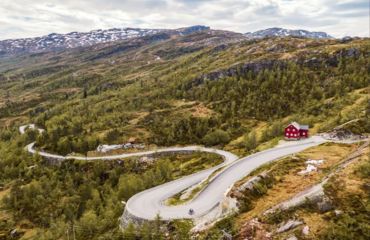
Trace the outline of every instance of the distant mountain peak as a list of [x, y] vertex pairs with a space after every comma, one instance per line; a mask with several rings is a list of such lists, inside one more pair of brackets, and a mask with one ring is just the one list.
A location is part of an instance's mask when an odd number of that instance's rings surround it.
[[0, 41], [0, 55], [4, 55], [24, 53], [36, 53], [80, 47], [84, 47], [94, 45], [100, 43], [105, 43], [118, 41], [162, 33], [167, 33], [175, 35], [185, 35], [200, 31], [209, 30], [210, 27], [199, 25], [175, 29], [152, 29], [130, 28], [131, 27], [123, 28], [113, 28], [104, 30], [100, 29], [94, 30], [87, 32], [76, 32], [76, 31], [65, 34], [53, 33], [40, 37], [16, 39], [11, 39]]
[[311, 38], [318, 39], [325, 39], [334, 38], [328, 34], [324, 32], [312, 32], [305, 30], [300, 29], [294, 30], [275, 27], [272, 28], [269, 28], [253, 32], [249, 32], [245, 33], [245, 36], [252, 39], [268, 37], [286, 37], [290, 36], [297, 37]]

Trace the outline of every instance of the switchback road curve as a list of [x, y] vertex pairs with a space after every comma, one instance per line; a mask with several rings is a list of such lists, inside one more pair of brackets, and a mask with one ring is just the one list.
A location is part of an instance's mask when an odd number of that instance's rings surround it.
[[[277, 147], [256, 153], [249, 156], [238, 159], [236, 155], [226, 151], [216, 149], [197, 146], [179, 147], [174, 147], [150, 151], [132, 153], [98, 157], [63, 156], [49, 153], [42, 151], [38, 151], [34, 148], [35, 142], [27, 145], [26, 150], [33, 154], [37, 153], [44, 157], [60, 160], [71, 159], [92, 161], [95, 160], [108, 160], [121, 159], [136, 156], [141, 156], [150, 155], [155, 153], [168, 152], [200, 151], [214, 153], [222, 156], [225, 161], [221, 164], [211, 168], [155, 187], [138, 193], [130, 198], [126, 204], [125, 213], [138, 219], [149, 220], [154, 220], [158, 215], [164, 220], [197, 218], [206, 214], [222, 201], [224, 195], [227, 191], [234, 183], [247, 175], [256, 168], [271, 161], [296, 153], [300, 152], [306, 149], [320, 144], [326, 142], [322, 137], [315, 136], [308, 139], [290, 143], [285, 146]], [[168, 206], [164, 204], [165, 200], [174, 195], [206, 179], [217, 169], [224, 167], [219, 173], [217, 173], [195, 198], [188, 202], [181, 205], [173, 206]], [[26, 125], [18, 128], [23, 135], [27, 127], [38, 129], [34, 125]], [[189, 209], [194, 209], [194, 215], [189, 215]], [[42, 128], [37, 130], [43, 132]]]

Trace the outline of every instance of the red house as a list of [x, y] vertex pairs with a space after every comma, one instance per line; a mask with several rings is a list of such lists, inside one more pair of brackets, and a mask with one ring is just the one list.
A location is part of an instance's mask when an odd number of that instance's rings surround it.
[[296, 122], [291, 122], [285, 129], [285, 130], [284, 134], [286, 139], [289, 140], [298, 140], [302, 138], [306, 138], [310, 135], [308, 135], [309, 126], [307, 125], [301, 125]]

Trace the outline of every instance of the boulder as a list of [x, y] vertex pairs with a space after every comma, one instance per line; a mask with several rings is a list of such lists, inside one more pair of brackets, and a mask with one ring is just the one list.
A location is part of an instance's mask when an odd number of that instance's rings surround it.
[[324, 197], [321, 201], [317, 203], [318, 210], [323, 213], [329, 211], [333, 209], [333, 206], [330, 200], [326, 197]]
[[356, 48], [350, 48], [345, 52], [346, 56], [351, 57], [358, 57], [360, 55], [360, 51]]
[[280, 226], [277, 230], [277, 233], [281, 233], [287, 231], [296, 227], [303, 224], [303, 222], [302, 221], [294, 220], [288, 220], [287, 222], [282, 224], [281, 227]]
[[308, 164], [306, 168], [307, 169], [301, 170], [303, 171], [298, 172], [298, 175], [306, 175], [312, 172], [317, 171], [317, 167], [311, 164]]
[[349, 42], [353, 40], [353, 38], [349, 36], [347, 36], [343, 37], [341, 40], [340, 38], [340, 43], [345, 43]]
[[291, 236], [286, 239], [287, 240], [298, 240], [298, 238], [294, 235]]
[[11, 238], [15, 238], [19, 236], [18, 230], [16, 229], [14, 229], [10, 231], [10, 236]]
[[337, 208], [334, 212], [336, 216], [339, 216], [343, 214], [343, 211], [341, 210], [337, 210]]
[[239, 235], [240, 237], [240, 239], [249, 240], [259, 239], [260, 240], [272, 240], [272, 234], [265, 229], [264, 225], [260, 222], [259, 222], [257, 218], [255, 218], [245, 223], [242, 227]]
[[309, 233], [309, 229], [310, 231], [309, 225], [308, 227], [307, 225], [303, 227], [302, 232], [303, 235], [308, 235]]
[[246, 182], [242, 184], [242, 185], [238, 187], [237, 191], [240, 192], [244, 192], [246, 190], [253, 190], [254, 187], [256, 183], [258, 183], [262, 180], [270, 176], [268, 171], [264, 171], [258, 175], [253, 177]]

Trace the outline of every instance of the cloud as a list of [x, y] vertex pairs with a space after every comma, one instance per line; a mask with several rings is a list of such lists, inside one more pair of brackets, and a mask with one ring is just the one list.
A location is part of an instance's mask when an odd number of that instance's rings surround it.
[[94, 29], [120, 27], [163, 28], [176, 28], [193, 25], [201, 24], [210, 26], [215, 29], [221, 29], [242, 32], [253, 31], [269, 27], [280, 27], [306, 29], [314, 31], [325, 31], [337, 37], [349, 35], [369, 36], [369, 5], [368, 0], [245, 0], [115, 0], [37, 0], [1, 0], [0, 11], [0, 39], [30, 37], [45, 35], [52, 32], [63, 33], [74, 31], [89, 31]]
[[348, 18], [353, 17], [358, 17], [365, 16], [369, 17], [370, 6], [370, 2], [367, 0], [357, 0], [359, 1], [341, 2], [337, 3], [333, 6], [332, 10], [334, 11], [334, 15], [338, 16], [339, 17], [344, 17]]
[[368, 11], [369, 5], [369, 1], [367, 0], [359, 0], [357, 1], [341, 2], [337, 2], [334, 6], [333, 8], [337, 10], [358, 9], [363, 10], [363, 9], [367, 9]]

